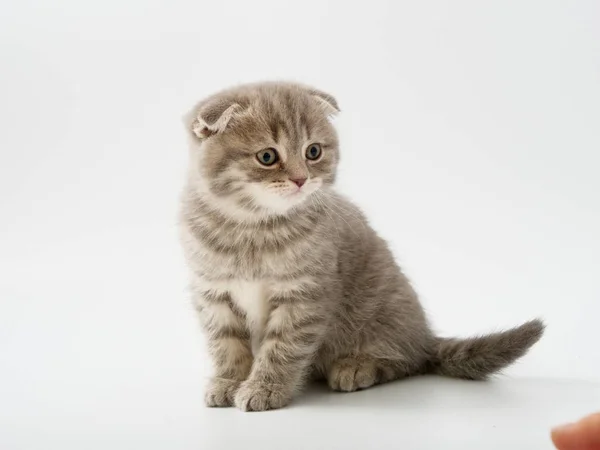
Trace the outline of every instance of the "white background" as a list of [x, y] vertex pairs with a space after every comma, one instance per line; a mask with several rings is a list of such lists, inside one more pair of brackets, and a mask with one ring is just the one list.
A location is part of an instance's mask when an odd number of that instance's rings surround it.
[[[600, 380], [600, 284], [600, 3], [594, 0], [546, 1], [245, 1], [0, 1], [0, 448], [141, 448], [230, 448], [232, 425], [274, 445], [267, 423], [284, 423], [331, 416], [359, 422], [359, 403], [375, 418], [362, 436], [336, 422], [349, 442], [300, 433], [307, 441], [297, 448], [369, 447], [382, 430], [408, 424], [395, 448], [451, 447], [480, 448], [493, 423], [506, 423], [493, 442], [518, 445], [513, 427], [530, 419], [533, 431], [519, 430], [529, 448], [549, 448], [544, 427], [600, 404], [599, 386], [587, 382]], [[264, 416], [203, 409], [202, 388], [210, 369], [196, 320], [186, 294], [186, 274], [177, 240], [176, 211], [187, 155], [180, 117], [199, 99], [230, 84], [266, 79], [290, 79], [312, 84], [337, 96], [343, 111], [337, 122], [343, 143], [339, 188], [365, 209], [375, 228], [388, 240], [419, 291], [436, 329], [443, 334], [467, 335], [511, 326], [537, 316], [547, 320], [547, 334], [526, 358], [506, 372], [511, 379], [484, 387], [440, 380], [408, 381], [401, 387], [384, 387], [349, 397], [309, 394], [293, 408]], [[476, 433], [448, 423], [440, 408], [465, 411], [467, 423], [483, 423]], [[427, 411], [419, 400], [437, 389], [446, 394]], [[428, 420], [447, 426], [436, 434], [418, 426]], [[390, 403], [399, 388], [412, 408]], [[581, 392], [573, 404], [569, 392]], [[537, 410], [522, 409], [535, 402]]]

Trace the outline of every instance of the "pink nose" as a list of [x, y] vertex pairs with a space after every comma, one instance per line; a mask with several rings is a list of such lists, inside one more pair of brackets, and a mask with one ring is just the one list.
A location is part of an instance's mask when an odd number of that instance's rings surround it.
[[292, 178], [294, 179], [289, 179], [294, 183], [299, 187], [302, 187], [305, 183], [307, 179], [308, 178]]

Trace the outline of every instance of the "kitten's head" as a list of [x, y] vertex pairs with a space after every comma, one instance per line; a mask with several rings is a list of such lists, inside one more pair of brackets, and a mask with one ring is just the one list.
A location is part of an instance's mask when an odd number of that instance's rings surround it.
[[329, 118], [339, 110], [336, 100], [330, 95], [308, 87], [286, 83], [262, 83], [242, 86], [218, 93], [199, 103], [185, 120], [191, 135], [192, 175], [198, 175], [197, 180], [215, 201], [232, 208], [243, 208], [249, 213], [284, 214], [291, 209], [306, 202], [318, 190], [334, 182], [338, 156], [338, 138]]

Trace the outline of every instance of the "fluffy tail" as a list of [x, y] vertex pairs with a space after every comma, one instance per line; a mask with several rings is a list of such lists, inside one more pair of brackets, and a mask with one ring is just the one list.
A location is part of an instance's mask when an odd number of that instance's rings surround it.
[[465, 339], [447, 338], [436, 338], [437, 348], [432, 361], [432, 372], [447, 376], [477, 380], [484, 379], [506, 367], [525, 354], [542, 336], [545, 326], [541, 320], [533, 320], [518, 327], [503, 332], [495, 333], [484, 336]]

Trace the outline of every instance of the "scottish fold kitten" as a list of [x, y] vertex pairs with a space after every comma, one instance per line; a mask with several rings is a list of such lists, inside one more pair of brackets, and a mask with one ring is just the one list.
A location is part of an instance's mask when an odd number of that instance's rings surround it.
[[199, 103], [186, 120], [190, 140], [190, 163], [181, 214], [183, 248], [191, 271], [193, 299], [206, 332], [215, 372], [206, 389], [207, 406], [235, 406], [246, 411], [261, 411], [286, 406], [309, 378], [326, 379], [332, 390], [353, 391], [412, 375], [433, 373], [469, 379], [483, 379], [521, 358], [543, 333], [543, 322], [535, 320], [508, 331], [467, 339], [441, 338], [433, 335], [417, 296], [384, 241], [374, 232], [359, 209], [332, 189], [339, 158], [338, 138], [329, 118], [340, 110], [335, 99], [322, 91], [290, 83], [264, 83], [240, 86], [217, 94]]

